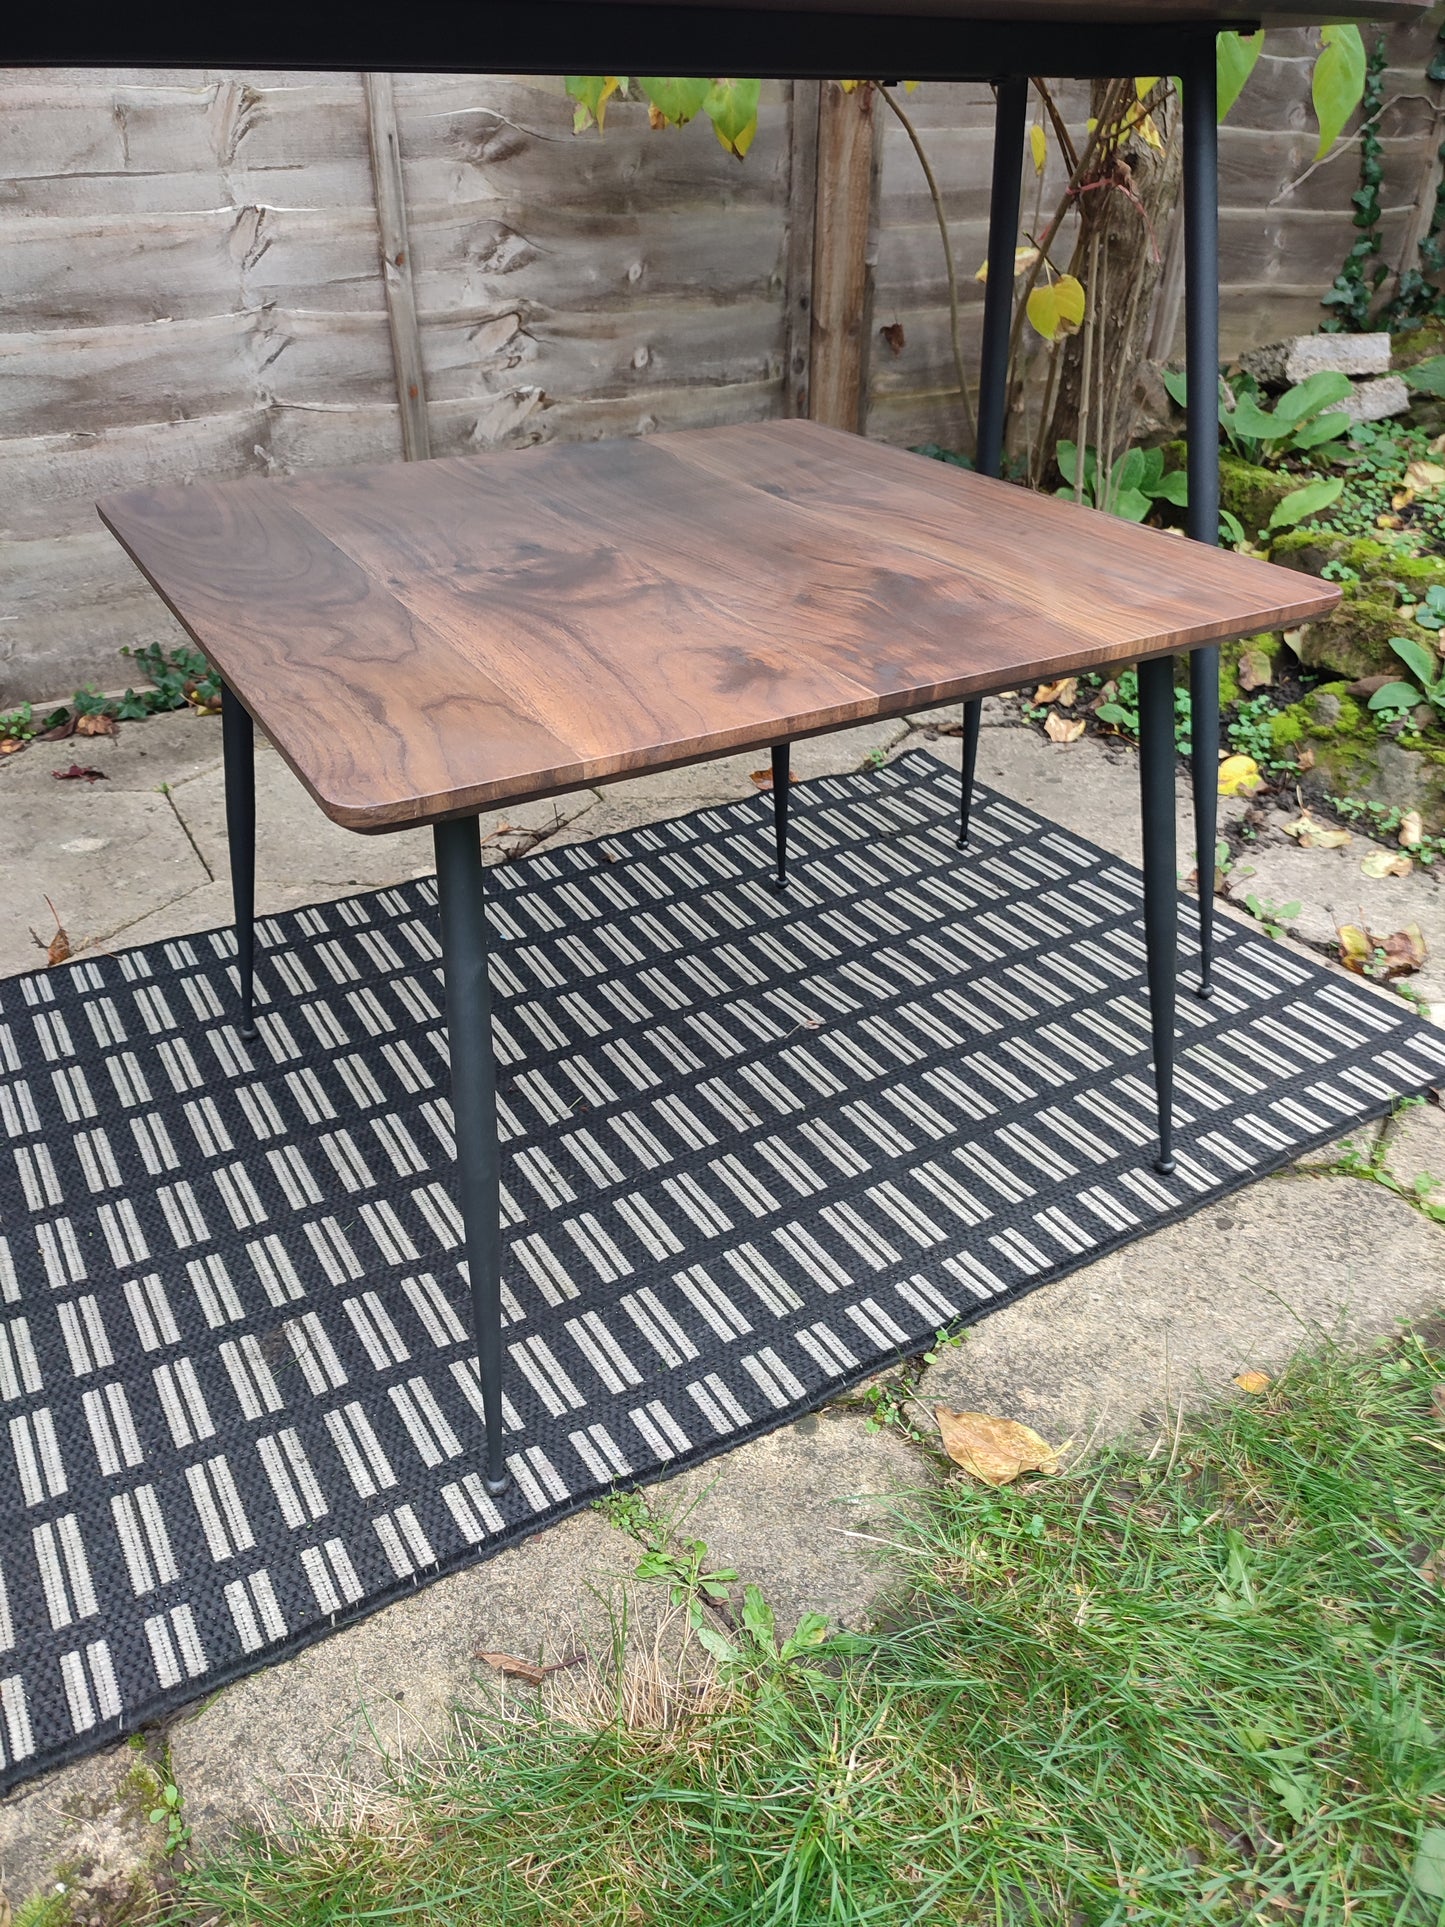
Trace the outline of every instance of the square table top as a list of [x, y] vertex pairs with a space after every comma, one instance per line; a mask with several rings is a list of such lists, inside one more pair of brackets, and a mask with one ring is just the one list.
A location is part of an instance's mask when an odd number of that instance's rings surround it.
[[480, 456], [133, 491], [105, 498], [101, 517], [332, 819], [359, 831], [379, 831], [468, 813], [1061, 675], [1297, 623], [1331, 610], [1340, 597], [1333, 585], [804, 421], [790, 419]]

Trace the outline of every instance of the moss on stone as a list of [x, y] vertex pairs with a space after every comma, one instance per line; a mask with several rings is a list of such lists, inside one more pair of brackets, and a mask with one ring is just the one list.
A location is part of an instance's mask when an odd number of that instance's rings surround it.
[[1237, 517], [1247, 533], [1253, 534], [1265, 529], [1275, 508], [1298, 483], [1298, 478], [1266, 469], [1222, 451], [1220, 457], [1220, 495], [1222, 507]]
[[1276, 752], [1282, 752], [1286, 749], [1298, 745], [1306, 736], [1306, 726], [1298, 712], [1301, 705], [1295, 705], [1271, 716], [1269, 725], [1272, 742]]
[[1401, 630], [1401, 617], [1394, 588], [1368, 587], [1364, 583], [1352, 586], [1338, 608], [1328, 616], [1307, 624], [1298, 634], [1294, 646], [1301, 662], [1307, 667], [1336, 673], [1350, 681], [1385, 673], [1394, 674], [1395, 660], [1389, 639]]

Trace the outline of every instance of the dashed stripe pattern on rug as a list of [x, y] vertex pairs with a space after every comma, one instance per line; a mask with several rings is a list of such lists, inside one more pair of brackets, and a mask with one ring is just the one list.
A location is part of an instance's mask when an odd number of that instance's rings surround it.
[[[248, 1054], [234, 1028], [234, 936], [221, 930], [0, 982], [0, 1398], [9, 1456], [0, 1547], [0, 1777], [6, 1785], [96, 1746], [578, 1506], [609, 1486], [709, 1456], [791, 1417], [952, 1327], [1215, 1198], [1440, 1078], [1445, 1039], [1398, 1004], [1229, 924], [1222, 929], [1214, 1001], [1179, 997], [1178, 1174], [1158, 1177], [1138, 873], [1008, 799], [979, 791], [969, 852], [956, 850], [957, 777], [925, 755], [794, 789], [792, 888], [772, 892], [770, 803], [762, 797], [488, 871], [504, 1190], [505, 1408], [511, 1491], [494, 1500], [481, 1485], [481, 1413], [456, 1206], [434, 883], [422, 881], [265, 920], [259, 927], [262, 1044]], [[1196, 953], [1181, 909], [1184, 982]]]

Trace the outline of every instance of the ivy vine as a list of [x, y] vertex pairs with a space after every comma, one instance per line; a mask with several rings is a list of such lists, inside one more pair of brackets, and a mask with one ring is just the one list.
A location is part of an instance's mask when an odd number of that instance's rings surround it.
[[1361, 109], [1359, 186], [1351, 198], [1354, 210], [1353, 223], [1358, 233], [1330, 290], [1322, 297], [1322, 305], [1333, 312], [1324, 324], [1325, 332], [1362, 332], [1370, 329], [1372, 303], [1389, 272], [1382, 254], [1381, 209], [1379, 193], [1383, 177], [1382, 150], [1379, 127], [1384, 101], [1384, 73], [1388, 56], [1384, 35], [1378, 36], [1368, 58]]
[[[1417, 264], [1402, 271], [1397, 292], [1386, 311], [1387, 326], [1396, 328], [1427, 318], [1445, 316], [1445, 288], [1437, 284], [1445, 277], [1445, 140], [1436, 152], [1442, 169], [1429, 224], [1419, 244]], [[1441, 26], [1438, 49], [1426, 71], [1426, 80], [1445, 83], [1445, 25]]]
[[[1439, 282], [1445, 275], [1445, 140], [1437, 151], [1443, 167], [1428, 226], [1419, 243], [1416, 262], [1402, 271], [1395, 295], [1375, 314], [1374, 301], [1389, 272], [1383, 256], [1380, 197], [1383, 174], [1380, 132], [1387, 51], [1384, 36], [1378, 37], [1369, 57], [1361, 109], [1359, 186], [1352, 197], [1354, 227], [1359, 233], [1322, 304], [1333, 312], [1323, 325], [1326, 332], [1362, 332], [1376, 326], [1396, 330], [1428, 318], [1445, 316], [1445, 289]], [[1442, 25], [1437, 50], [1426, 71], [1427, 81], [1445, 82], [1445, 29]]]

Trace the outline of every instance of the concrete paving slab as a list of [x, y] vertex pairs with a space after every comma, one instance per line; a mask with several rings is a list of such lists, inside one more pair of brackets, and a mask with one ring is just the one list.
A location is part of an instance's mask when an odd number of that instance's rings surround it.
[[862, 1628], [879, 1585], [869, 1544], [898, 1510], [896, 1494], [928, 1482], [926, 1464], [897, 1432], [870, 1431], [861, 1416], [830, 1408], [671, 1479], [652, 1496], [655, 1509], [679, 1520], [679, 1533], [706, 1541], [714, 1565], [732, 1568], [764, 1590], [781, 1628], [791, 1628], [805, 1611], [822, 1612], [835, 1626]]
[[0, 1804], [0, 1891], [17, 1909], [24, 1899], [54, 1896], [58, 1922], [93, 1920], [105, 1924], [152, 1917], [146, 1904], [164, 1856], [165, 1829], [149, 1825], [148, 1815], [156, 1804], [160, 1784], [144, 1744], [117, 1744], [24, 1788]]
[[[752, 772], [770, 769], [769, 752], [757, 750], [635, 778], [625, 778], [602, 785], [597, 793], [599, 807], [621, 813], [615, 820], [635, 824], [658, 820], [718, 801], [739, 799], [759, 793], [759, 785], [752, 780]], [[863, 767], [870, 757], [882, 758], [911, 732], [902, 717], [856, 725], [847, 729], [801, 740], [792, 746], [789, 770], [795, 783]]]
[[[981, 735], [976, 774], [978, 782], [1020, 802], [1132, 864], [1142, 863], [1138, 764], [1136, 753], [1122, 744], [1090, 736], [1071, 744], [1055, 745], [1032, 727], [997, 727]], [[1182, 878], [1194, 869], [1194, 821], [1188, 779], [1182, 768], [1176, 776], [1176, 828], [1179, 872]], [[962, 768], [962, 741], [957, 736], [911, 738], [896, 753], [921, 747], [956, 771]], [[1231, 821], [1248, 806], [1233, 798], [1220, 798], [1220, 825]]]
[[1230, 879], [1232, 895], [1242, 899], [1247, 892], [1276, 905], [1299, 904], [1299, 910], [1287, 920], [1287, 928], [1311, 947], [1335, 952], [1338, 925], [1356, 923], [1379, 936], [1416, 924], [1420, 927], [1427, 946], [1427, 965], [1407, 980], [1438, 1020], [1445, 1017], [1445, 876], [1418, 864], [1408, 877], [1369, 878], [1362, 873], [1361, 862], [1369, 850], [1386, 847], [1396, 856], [1399, 846], [1381, 846], [1358, 834], [1342, 850], [1302, 849], [1271, 828], [1243, 857]]
[[209, 877], [166, 796], [101, 784], [51, 782], [49, 792], [14, 785], [0, 795], [0, 927], [0, 974], [18, 973], [45, 965], [45, 951], [32, 939], [32, 929], [47, 944], [56, 929], [48, 897], [77, 950], [104, 944], [117, 929], [181, 899]]
[[1436, 1179], [1440, 1188], [1432, 1194], [1432, 1200], [1445, 1207], [1445, 1102], [1429, 1102], [1402, 1108], [1392, 1117], [1384, 1131], [1385, 1165], [1402, 1184], [1413, 1185], [1421, 1176]]
[[1233, 1375], [1245, 1369], [1278, 1370], [1295, 1350], [1321, 1335], [1360, 1340], [1393, 1331], [1399, 1320], [1438, 1308], [1445, 1271], [1445, 1230], [1379, 1185], [1361, 1179], [1287, 1174], [1247, 1188], [990, 1315], [922, 1374], [920, 1405], [989, 1411], [1023, 1420], [1055, 1442], [1144, 1433], [1176, 1410], [1228, 1392]]
[[114, 736], [84, 737], [75, 735], [58, 742], [33, 743], [27, 750], [0, 760], [0, 808], [12, 785], [16, 791], [57, 795], [61, 788], [50, 772], [76, 763], [103, 770], [110, 789], [158, 790], [162, 785], [183, 782], [222, 764], [221, 719], [184, 709], [140, 721], [120, 723]]
[[[257, 847], [257, 892], [274, 885], [328, 889], [383, 887], [434, 871], [431, 830], [422, 827], [376, 836], [361, 835], [330, 822], [275, 751], [260, 742], [256, 751]], [[173, 787], [174, 806], [214, 879], [228, 875], [223, 774], [218, 766]], [[595, 793], [585, 790], [553, 803], [526, 804], [480, 817], [484, 857], [494, 863], [517, 853], [591, 805]]]

